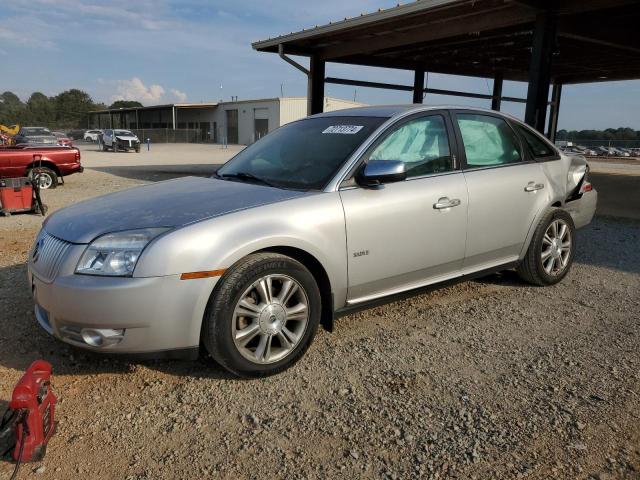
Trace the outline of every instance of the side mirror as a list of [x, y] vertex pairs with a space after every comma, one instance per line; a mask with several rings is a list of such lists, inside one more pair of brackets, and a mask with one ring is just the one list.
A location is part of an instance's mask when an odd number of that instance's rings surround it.
[[405, 163], [400, 161], [380, 160], [374, 160], [365, 164], [356, 177], [356, 180], [359, 185], [366, 187], [375, 187], [387, 183], [399, 182], [405, 180], [407, 176]]

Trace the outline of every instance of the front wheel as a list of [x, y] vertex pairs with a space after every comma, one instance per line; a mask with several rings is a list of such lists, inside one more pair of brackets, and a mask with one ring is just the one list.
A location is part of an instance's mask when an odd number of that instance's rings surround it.
[[561, 281], [567, 274], [572, 266], [575, 250], [575, 227], [572, 218], [565, 210], [555, 209], [545, 215], [536, 228], [528, 250], [517, 271], [522, 279], [532, 284], [540, 286], [552, 285]]
[[313, 276], [301, 263], [289, 257], [273, 253], [261, 253], [248, 256], [229, 269], [221, 279], [210, 300], [205, 316], [202, 331], [202, 340], [207, 350], [216, 361], [231, 372], [243, 377], [259, 377], [278, 373], [293, 365], [307, 350], [313, 339], [320, 321], [321, 309], [320, 292]]

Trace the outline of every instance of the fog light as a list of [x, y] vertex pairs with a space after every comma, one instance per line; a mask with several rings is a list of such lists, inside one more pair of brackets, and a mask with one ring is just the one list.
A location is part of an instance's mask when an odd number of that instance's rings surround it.
[[81, 334], [83, 341], [90, 346], [99, 347], [104, 347], [117, 344], [124, 338], [125, 329], [82, 329]]

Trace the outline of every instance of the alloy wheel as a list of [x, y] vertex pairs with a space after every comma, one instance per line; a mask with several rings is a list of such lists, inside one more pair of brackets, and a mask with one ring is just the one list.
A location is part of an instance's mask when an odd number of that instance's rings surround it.
[[571, 231], [565, 220], [556, 218], [549, 225], [544, 235], [542, 243], [541, 261], [545, 272], [549, 275], [556, 276], [561, 274], [567, 267], [571, 254], [572, 244]]
[[48, 189], [52, 186], [53, 182], [53, 180], [51, 176], [46, 173], [36, 173], [34, 176], [33, 181], [37, 184], [40, 189]]
[[251, 284], [242, 295], [235, 307], [232, 320], [232, 332], [234, 343], [239, 353], [249, 361], [260, 364], [269, 364], [281, 360], [293, 352], [303, 337], [309, 321], [309, 303], [307, 295], [300, 283], [291, 277], [280, 274], [272, 274], [261, 277]]

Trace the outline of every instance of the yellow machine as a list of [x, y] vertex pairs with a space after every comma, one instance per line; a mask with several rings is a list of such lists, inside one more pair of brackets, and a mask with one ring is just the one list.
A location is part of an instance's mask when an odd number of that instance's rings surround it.
[[18, 133], [20, 129], [20, 125], [13, 125], [9, 127], [4, 125], [0, 124], [0, 144], [9, 145], [13, 144], [13, 137]]
[[20, 129], [20, 125], [13, 125], [9, 127], [0, 124], [0, 132], [4, 133], [10, 136], [14, 136], [18, 133]]

